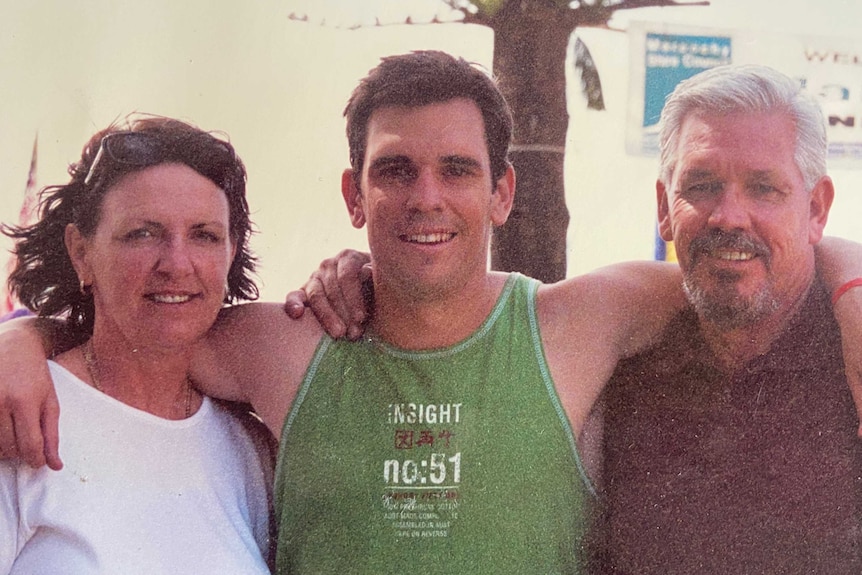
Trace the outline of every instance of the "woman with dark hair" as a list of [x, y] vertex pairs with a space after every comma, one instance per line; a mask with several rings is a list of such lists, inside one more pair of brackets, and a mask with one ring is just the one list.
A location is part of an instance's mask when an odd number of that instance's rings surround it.
[[2, 229], [16, 241], [17, 264], [9, 284], [21, 302], [40, 316], [62, 318], [76, 345], [48, 362], [60, 405], [62, 471], [0, 462], [0, 573], [209, 573], [268, 573], [271, 463], [264, 435], [238, 417], [235, 410], [201, 395], [188, 375], [192, 347], [212, 325], [223, 304], [258, 297], [251, 275], [255, 261], [248, 247], [251, 225], [245, 196], [245, 169], [229, 142], [175, 119], [139, 115], [94, 135], [85, 147], [80, 161], [70, 166], [70, 182], [43, 190], [39, 221], [30, 227]]

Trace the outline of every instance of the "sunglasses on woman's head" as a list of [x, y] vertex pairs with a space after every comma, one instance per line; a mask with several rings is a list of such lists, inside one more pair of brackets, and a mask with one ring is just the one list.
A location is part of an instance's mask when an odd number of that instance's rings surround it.
[[172, 142], [166, 142], [164, 137], [144, 132], [116, 132], [102, 137], [98, 151], [84, 180], [84, 185], [89, 185], [95, 174], [96, 170], [105, 154], [114, 162], [122, 165], [143, 167], [157, 164], [169, 158], [183, 159], [184, 154], [178, 152], [181, 148], [199, 137], [206, 138], [207, 143], [217, 145], [226, 153], [233, 157], [233, 153], [229, 145], [207, 134], [195, 134], [180, 138]]

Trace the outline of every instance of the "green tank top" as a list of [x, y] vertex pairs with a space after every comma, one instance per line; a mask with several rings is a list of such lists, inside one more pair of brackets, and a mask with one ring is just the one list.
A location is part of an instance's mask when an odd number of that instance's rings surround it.
[[581, 546], [587, 518], [585, 511], [592, 489], [583, 472], [572, 431], [551, 381], [538, 331], [535, 307], [536, 281], [512, 273], [491, 315], [472, 336], [450, 348], [427, 351], [407, 351], [391, 347], [370, 336], [360, 342], [322, 340], [292, 407], [282, 433], [275, 492], [279, 535], [277, 565], [279, 574], [402, 574], [409, 573], [568, 574], [581, 572]]

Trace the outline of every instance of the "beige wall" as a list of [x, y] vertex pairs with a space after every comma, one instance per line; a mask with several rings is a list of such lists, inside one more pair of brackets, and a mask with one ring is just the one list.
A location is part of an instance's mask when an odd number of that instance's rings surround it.
[[[22, 197], [34, 135], [39, 134], [39, 185], [64, 182], [66, 165], [76, 158], [89, 135], [132, 110], [182, 117], [204, 128], [227, 131], [250, 169], [249, 196], [260, 233], [253, 242], [262, 259], [263, 296], [279, 301], [286, 291], [300, 284], [319, 260], [347, 246], [364, 247], [364, 234], [351, 228], [339, 195], [340, 172], [348, 164], [341, 111], [353, 85], [382, 55], [417, 48], [441, 48], [490, 66], [491, 34], [485, 29], [460, 25], [392, 26], [351, 31], [288, 20], [292, 2], [259, 1], [223, 3], [223, 8], [203, 0], [90, 0], [74, 3], [63, 0], [4, 2], [0, 28], [0, 220], [15, 221]], [[652, 252], [655, 161], [624, 154], [624, 110], [627, 86], [627, 52], [624, 33], [596, 33], [590, 41], [602, 75], [608, 112], [585, 112], [577, 95], [571, 99], [573, 124], [568, 143], [569, 204], [572, 215], [569, 248], [572, 274], [622, 259], [649, 258]], [[636, 11], [627, 17], [676, 18], [699, 25], [739, 25], [746, 11], [766, 10], [770, 0], [713, 0], [714, 7]], [[828, 231], [862, 241], [862, 227], [855, 224], [861, 211], [862, 172], [835, 172], [839, 198]], [[832, 16], [848, 23], [862, 21], [862, 8], [840, 0], [831, 0], [838, 9], [855, 11], [853, 16]], [[358, 13], [355, 0], [329, 0], [329, 7], [348, 6]], [[799, 3], [829, 13], [824, 2]], [[790, 22], [774, 24], [794, 31]], [[776, 18], [795, 13], [785, 8]]]

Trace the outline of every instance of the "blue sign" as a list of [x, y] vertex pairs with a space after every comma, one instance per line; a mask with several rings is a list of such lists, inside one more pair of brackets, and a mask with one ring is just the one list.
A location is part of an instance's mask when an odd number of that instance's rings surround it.
[[645, 96], [643, 122], [644, 128], [657, 124], [667, 96], [671, 93], [679, 82], [707, 69], [731, 63], [731, 38], [727, 36], [701, 36], [647, 33], [645, 47]]

